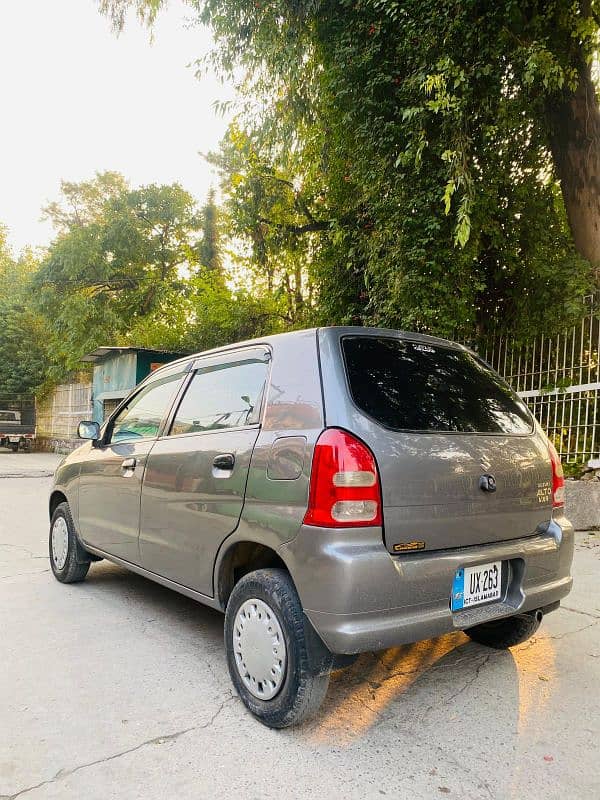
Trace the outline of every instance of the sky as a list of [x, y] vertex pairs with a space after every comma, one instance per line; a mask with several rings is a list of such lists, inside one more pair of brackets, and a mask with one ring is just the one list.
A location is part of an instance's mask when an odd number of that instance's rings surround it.
[[95, 171], [118, 170], [134, 185], [178, 182], [201, 202], [217, 178], [198, 153], [216, 149], [228, 123], [213, 110], [213, 101], [233, 98], [232, 87], [222, 85], [213, 74], [198, 80], [190, 63], [211, 49], [211, 36], [203, 27], [189, 27], [189, 12], [179, 0], [172, 0], [157, 22], [153, 38], [133, 18], [118, 38], [112, 31], [108, 20], [99, 14], [95, 0], [0, 0], [0, 222], [9, 227], [9, 240], [16, 254], [26, 245], [41, 246], [48, 244], [54, 233], [49, 223], [40, 221], [42, 206], [59, 196], [60, 180], [77, 181], [92, 178]]

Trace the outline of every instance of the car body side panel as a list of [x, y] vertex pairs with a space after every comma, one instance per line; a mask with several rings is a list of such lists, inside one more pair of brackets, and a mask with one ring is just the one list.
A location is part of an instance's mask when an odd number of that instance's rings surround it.
[[61, 492], [66, 497], [69, 504], [73, 519], [79, 531], [79, 478], [82, 462], [86, 460], [92, 447], [91, 442], [85, 442], [79, 447], [64, 458], [58, 466], [55, 472], [53, 483], [50, 493], [51, 497], [55, 492]]
[[[144, 478], [141, 504], [140, 535], [141, 564], [144, 568], [208, 595], [212, 594], [212, 576], [214, 557], [221, 543], [237, 526], [244, 501], [244, 493], [251, 454], [258, 434], [258, 427], [238, 430], [223, 430], [167, 437], [158, 440], [149, 456]], [[220, 476], [213, 468], [213, 458], [223, 452], [234, 454], [235, 466], [230, 475]]]
[[[94, 447], [82, 465], [79, 480], [79, 501], [78, 530], [83, 544], [88, 543], [135, 564], [140, 563], [139, 548], [139, 529], [141, 488], [147, 457], [154, 444], [153, 438], [139, 441], [116, 442], [102, 447]], [[123, 469], [123, 463], [135, 459], [135, 469]]]
[[215, 588], [218, 584], [220, 567], [229, 549], [242, 541], [256, 542], [276, 550], [282, 543], [294, 538], [300, 529], [307, 507], [310, 476], [314, 446], [324, 426], [316, 330], [300, 331], [292, 336], [276, 336], [267, 340], [273, 354], [270, 385], [266, 400], [261, 429], [253, 451], [246, 489], [246, 497], [238, 529], [222, 544], [215, 563]]

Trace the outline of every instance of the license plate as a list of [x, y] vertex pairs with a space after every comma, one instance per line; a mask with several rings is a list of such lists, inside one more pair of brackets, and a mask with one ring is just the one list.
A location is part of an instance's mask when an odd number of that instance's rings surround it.
[[502, 584], [502, 562], [498, 561], [473, 567], [459, 568], [455, 574], [452, 588], [451, 603], [452, 612], [500, 599]]

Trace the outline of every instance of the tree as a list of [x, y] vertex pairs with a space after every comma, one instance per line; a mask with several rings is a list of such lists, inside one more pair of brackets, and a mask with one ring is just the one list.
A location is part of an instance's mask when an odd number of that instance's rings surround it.
[[93, 180], [78, 182], [61, 181], [61, 199], [47, 205], [43, 211], [43, 217], [51, 221], [56, 231], [60, 234], [68, 233], [74, 228], [86, 226], [101, 220], [105, 212], [107, 203], [112, 200], [116, 200], [127, 192], [129, 187], [124, 177], [119, 173], [112, 171], [107, 171], [100, 173], [96, 173]]
[[217, 207], [215, 203], [215, 190], [211, 188], [208, 194], [207, 201], [202, 211], [202, 239], [200, 244], [199, 257], [199, 262], [205, 269], [219, 272], [222, 268], [222, 259], [221, 255], [218, 213]]
[[222, 143], [220, 151], [209, 155], [209, 160], [217, 169], [221, 177], [221, 189], [225, 200], [224, 211], [228, 234], [239, 245], [237, 259], [244, 270], [252, 275], [254, 286], [267, 294], [284, 300], [287, 318], [291, 324], [306, 322], [312, 310], [313, 286], [309, 274], [310, 255], [315, 232], [329, 230], [330, 221], [316, 218], [320, 212], [314, 198], [305, 192], [301, 183], [302, 169], [291, 154], [272, 160], [261, 149], [260, 142], [256, 141], [234, 122], [230, 127]]
[[278, 299], [241, 289], [231, 291], [224, 283], [219, 275], [211, 272], [203, 276], [194, 276], [191, 281], [190, 305], [193, 311], [188, 320], [187, 332], [181, 343], [181, 348], [190, 352], [194, 352], [283, 331], [287, 328], [287, 319]]
[[186, 293], [186, 275], [197, 267], [201, 220], [193, 198], [178, 185], [164, 186], [153, 185], [132, 189], [116, 173], [105, 173], [84, 184], [64, 184], [61, 201], [47, 208], [46, 213], [54, 222], [59, 232], [34, 279], [43, 310], [52, 321], [56, 359], [62, 370], [75, 368], [82, 355], [100, 344], [114, 343], [121, 337], [142, 325], [172, 321], [174, 310], [180, 307], [179, 299]]
[[8, 244], [8, 231], [5, 225], [0, 224], [0, 302], [4, 302], [10, 292], [10, 287], [14, 262], [10, 248]]
[[[289, 255], [299, 246], [319, 286], [321, 312], [327, 320], [402, 325], [446, 334], [484, 332], [497, 328], [526, 336], [533, 325], [543, 331], [553, 307], [552, 325], [565, 321], [592, 280], [589, 263], [598, 270], [600, 251], [598, 102], [590, 71], [599, 31], [597, 0], [482, 4], [473, 0], [454, 0], [441, 6], [432, 0], [313, 0], [254, 2], [247, 0], [188, 0], [202, 21], [211, 26], [218, 45], [212, 63], [231, 76], [242, 70], [241, 89], [247, 102], [236, 125], [250, 135], [258, 154], [279, 176], [301, 182], [302, 193], [320, 200], [319, 230], [298, 232], [284, 244]], [[282, 191], [262, 179], [260, 205], [277, 204]], [[127, 0], [104, 0], [103, 7], [120, 25]], [[135, 8], [149, 21], [162, 4], [138, 1]], [[280, 231], [289, 234], [291, 222], [286, 219]], [[284, 213], [294, 208], [291, 192]]]
[[[130, 188], [118, 173], [104, 173], [80, 184], [64, 184], [61, 199], [45, 210], [59, 231], [40, 264], [31, 268], [28, 309], [41, 309], [46, 326], [44, 339], [49, 363], [46, 375], [51, 382], [61, 380], [80, 366], [81, 356], [101, 345], [130, 345], [187, 352], [200, 350], [281, 329], [285, 316], [276, 298], [255, 297], [243, 290], [233, 291], [227, 285], [228, 277], [221, 265], [217, 212], [212, 195], [201, 213], [190, 195], [177, 185]], [[3, 262], [0, 248], [0, 270]]]
[[31, 309], [21, 305], [8, 305], [0, 302], [0, 396], [17, 394], [28, 395], [35, 393], [44, 383], [47, 377], [48, 358], [45, 344], [47, 333], [47, 328], [43, 319]]
[[43, 384], [47, 375], [47, 357], [46, 344], [48, 332], [44, 319], [29, 304], [31, 276], [37, 266], [34, 256], [30, 251], [26, 251], [19, 260], [15, 260], [7, 243], [7, 232], [5, 227], [0, 225], [0, 395], [31, 394]]

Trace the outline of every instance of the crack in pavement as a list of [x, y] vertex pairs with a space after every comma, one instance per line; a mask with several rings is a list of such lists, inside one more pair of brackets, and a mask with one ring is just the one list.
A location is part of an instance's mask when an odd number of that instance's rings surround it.
[[552, 635], [547, 638], [554, 640], [560, 640], [567, 637], [567, 636], [571, 636], [596, 626], [600, 623], [600, 618], [595, 618], [594, 622], [572, 631], [567, 631], [561, 634]]
[[[403, 670], [396, 670], [392, 671], [392, 667], [385, 664], [381, 657], [374, 659], [390, 674], [370, 683], [376, 688], [397, 677], [401, 677], [418, 674], [418, 680], [434, 672], [442, 670], [451, 670], [462, 663], [466, 662], [470, 664], [474, 662], [475, 657], [472, 653], [444, 663], [434, 663], [424, 668], [420, 665], [414, 668]], [[486, 656], [487, 661], [494, 655], [493, 653]]]
[[436, 707], [448, 705], [454, 701], [459, 696], [472, 686], [479, 677], [481, 671], [495, 655], [493, 652], [485, 655], [476, 667], [474, 674], [467, 679], [461, 688], [442, 700], [441, 703], [434, 705], [429, 705], [422, 714], [419, 720], [419, 724], [423, 724], [423, 723], [430, 712]]
[[600, 619], [600, 615], [590, 612], [577, 609], [563, 605], [562, 604], [560, 608], [566, 610], [572, 613], [588, 616], [596, 619]]
[[[0, 580], [4, 580], [12, 578], [25, 576], [32, 575], [37, 575], [46, 573], [50, 571], [50, 568], [45, 568], [47, 569], [25, 572], [12, 574], [10, 575], [0, 576]], [[2, 800], [2, 796], [0, 796], [0, 800]]]
[[9, 543], [0, 543], [0, 548], [5, 548], [13, 550], [19, 550], [24, 552], [31, 558], [47, 558], [47, 556], [36, 556], [32, 551], [27, 548], [23, 546]]
[[[474, 674], [468, 678], [462, 687], [443, 700], [440, 705], [448, 705], [471, 686], [478, 679], [483, 668], [489, 661], [497, 655], [496, 653], [488, 653], [483, 656], [475, 668]], [[357, 696], [355, 700], [373, 713], [378, 719], [377, 725], [387, 721], [395, 716], [395, 713], [391, 707], [386, 713], [371, 706], [363, 697]], [[448, 669], [464, 661], [473, 662], [473, 658], [465, 656], [448, 665], [433, 665], [424, 671], [419, 676], [418, 681], [421, 677], [440, 669]], [[387, 681], [399, 674], [401, 675], [412, 674], [420, 670], [411, 670], [403, 673], [399, 673], [395, 672], [375, 683], [369, 681], [369, 686], [373, 692]], [[437, 706], [429, 705], [419, 719], [419, 724], [422, 724], [429, 712]], [[376, 658], [376, 661], [380, 662], [380, 658]]]
[[[435, 749], [456, 768], [476, 781], [479, 789], [484, 790], [488, 797], [492, 800], [496, 797], [492, 788], [481, 774], [456, 758], [455, 752], [445, 749], [442, 745], [436, 744]], [[493, 652], [483, 654], [473, 673], [467, 680], [462, 687], [442, 700], [441, 705], [448, 705], [475, 683], [484, 667], [493, 659], [497, 658], [500, 654]], [[372, 727], [384, 724], [396, 716], [392, 707], [385, 712], [372, 707], [364, 698], [359, 696], [355, 699], [364, 707], [374, 714], [377, 720]], [[449, 664], [432, 666], [426, 670], [419, 676], [418, 681], [423, 675], [442, 669], [449, 669], [464, 661], [473, 661], [473, 656], [464, 656]], [[392, 672], [390, 668], [379, 656], [374, 659], [391, 674], [382, 680], [382, 683], [398, 675], [412, 674], [421, 670], [417, 669], [400, 672]], [[415, 731], [415, 725], [411, 723], [410, 729], [412, 736], [425, 746], [430, 747], [431, 742]], [[419, 719], [419, 727], [423, 722], [426, 716], [435, 706], [430, 706]]]
[[461, 688], [442, 701], [442, 705], [448, 705], [459, 696], [463, 693], [479, 678], [481, 670], [486, 666], [492, 657], [491, 653], [484, 656], [480, 663], [476, 666], [475, 672], [465, 683]]
[[588, 614], [594, 619], [594, 621], [580, 628], [573, 630], [566, 631], [560, 634], [555, 634], [551, 635], [545, 632], [540, 636], [534, 636], [519, 646], [520, 652], [524, 652], [536, 646], [537, 643], [540, 639], [561, 640], [567, 637], [572, 636], [600, 624], [600, 619], [590, 614]]
[[[0, 549], [4, 549], [8, 551], [16, 551], [15, 556], [7, 560], [4, 559], [0, 560], [0, 564], [5, 565], [14, 564], [19, 561], [28, 560], [41, 560], [48, 561], [48, 555], [36, 555], [29, 549], [21, 545], [17, 545], [9, 543], [0, 543]], [[0, 580], [4, 580], [9, 578], [41, 574], [49, 571], [49, 568], [41, 570], [30, 571], [7, 575], [0, 576]], [[22, 553], [25, 555], [20, 555]]]
[[13, 794], [0, 795], [0, 800], [15, 800], [35, 790], [64, 779], [80, 771], [100, 764], [104, 764], [140, 750], [150, 745], [157, 744], [163, 744], [167, 742], [176, 740], [185, 734], [210, 727], [216, 720], [226, 705], [238, 697], [231, 695], [222, 702], [207, 722], [200, 725], [189, 727], [172, 733], [151, 738], [123, 751], [89, 762], [79, 765], [70, 769], [61, 769], [51, 778], [20, 790]]

